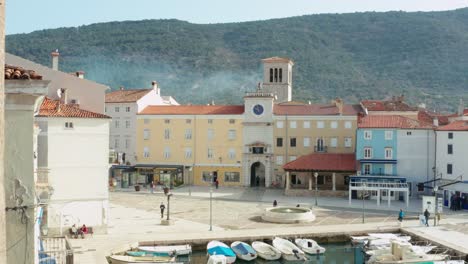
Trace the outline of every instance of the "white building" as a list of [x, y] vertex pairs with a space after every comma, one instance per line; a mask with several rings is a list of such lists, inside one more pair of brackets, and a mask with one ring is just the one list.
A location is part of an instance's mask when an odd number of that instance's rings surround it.
[[53, 192], [50, 197], [48, 209], [45, 213], [44, 223], [48, 226], [49, 234], [65, 233], [74, 224], [85, 224], [94, 228], [96, 232], [106, 232], [108, 215], [108, 145], [110, 117], [81, 109], [74, 105], [66, 104], [57, 100], [53, 100], [46, 98], [42, 104], [36, 118], [40, 131], [38, 142], [38, 169], [48, 170], [48, 177], [40, 179], [47, 182]]
[[160, 89], [154, 80], [152, 83], [152, 89], [126, 89], [120, 88], [120, 90], [110, 92], [106, 94], [106, 114], [112, 118], [112, 124], [110, 129], [109, 146], [118, 155], [115, 155], [117, 162], [113, 161], [115, 163], [124, 164], [128, 162], [131, 164], [135, 164], [136, 160], [136, 154], [135, 150], [136, 146], [136, 119], [137, 113], [150, 105], [179, 105], [175, 99], [170, 96], [161, 96]]

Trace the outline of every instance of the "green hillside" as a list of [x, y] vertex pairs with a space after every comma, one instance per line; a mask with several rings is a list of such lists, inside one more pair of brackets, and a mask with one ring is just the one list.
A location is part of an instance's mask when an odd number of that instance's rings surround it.
[[273, 56], [284, 56], [294, 60], [293, 86], [295, 99], [323, 102], [338, 96], [349, 102], [355, 102], [363, 98], [381, 98], [404, 93], [412, 103], [426, 103], [432, 108], [441, 110], [453, 107], [461, 96], [468, 98], [468, 8], [453, 11], [405, 13], [401, 12], [310, 15], [306, 16], [250, 22], [221, 24], [196, 24], [175, 20], [150, 20], [102, 23], [74, 28], [61, 28], [7, 36], [6, 45], [7, 52], [50, 66], [50, 52], [58, 48], [61, 54], [60, 68], [65, 71], [85, 70], [87, 78], [109, 85], [115, 90], [120, 86], [141, 88], [150, 86], [152, 80], [159, 81], [164, 95], [174, 95], [181, 103], [205, 103], [215, 99], [216, 104], [229, 103], [241, 103], [243, 92], [255, 89], [257, 82], [261, 81], [261, 68], [260, 59]]

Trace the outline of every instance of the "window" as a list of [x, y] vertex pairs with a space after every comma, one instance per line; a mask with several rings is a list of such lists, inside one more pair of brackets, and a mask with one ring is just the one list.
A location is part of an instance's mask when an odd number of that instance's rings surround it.
[[185, 123], [187, 124], [191, 124], [191, 119], [186, 119]]
[[125, 108], [126, 112], [130, 112], [131, 108], [131, 107], [128, 106]]
[[393, 136], [393, 131], [385, 131], [385, 140], [392, 140]]
[[297, 122], [295, 121], [290, 121], [290, 128], [294, 129], [297, 128]]
[[317, 121], [317, 128], [324, 128], [324, 122], [322, 121]]
[[149, 124], [150, 122], [150, 120], [148, 119], [144, 119], [144, 124]]
[[283, 121], [277, 121], [276, 124], [277, 128], [283, 128], [284, 126], [284, 125]]
[[165, 119], [164, 122], [166, 124], [170, 124], [170, 120], [169, 119]]
[[228, 133], [228, 139], [231, 140], [235, 140], [236, 138], [236, 130], [229, 130]]
[[290, 138], [290, 147], [296, 147], [296, 138]]
[[224, 182], [240, 182], [240, 173], [238, 172], [225, 172], [224, 175]]
[[270, 83], [273, 82], [273, 68], [270, 68], [270, 73], [269, 78], [270, 76], [269, 80], [270, 78]]
[[411, 136], [412, 134], [412, 132], [410, 131], [408, 131], [406, 132], [407, 136]]
[[252, 147], [251, 150], [253, 154], [263, 154], [265, 150], [264, 147]]
[[364, 164], [364, 169], [363, 173], [364, 175], [368, 175], [371, 174], [371, 164]]
[[384, 167], [385, 175], [393, 175], [393, 165], [391, 164], [385, 164]]
[[338, 126], [338, 122], [337, 121], [333, 121], [330, 123], [330, 127], [333, 129], [336, 129]]
[[278, 82], [278, 70], [276, 67], [274, 70], [274, 81], [277, 82]]
[[350, 137], [345, 137], [344, 139], [344, 143], [345, 147], [349, 148], [352, 147], [352, 138]]
[[317, 138], [316, 142], [315, 151], [318, 152], [323, 152], [325, 150], [324, 141], [322, 138]]
[[310, 138], [309, 137], [305, 137], [303, 140], [303, 146], [306, 147], [310, 147]]
[[289, 161], [293, 161], [297, 159], [297, 156], [290, 156], [289, 159]]
[[192, 139], [192, 129], [188, 128], [190, 129], [186, 129], [185, 132], [185, 139], [189, 140]]
[[451, 164], [447, 164], [447, 174], [450, 174], [450, 176], [453, 172], [453, 165]]
[[131, 139], [127, 138], [126, 140], [125, 138], [125, 148], [129, 148], [130, 147]]
[[330, 145], [331, 147], [335, 147], [336, 148], [337, 147], [337, 143], [338, 139], [336, 137], [332, 137], [330, 140]]
[[214, 130], [212, 129], [208, 129], [207, 132], [207, 136], [208, 140], [212, 140], [214, 137]]
[[105, 112], [107, 112], [107, 107], [105, 105]]
[[282, 68], [280, 68], [279, 71], [279, 81], [281, 84], [282, 80]]
[[115, 112], [119, 112], [120, 110], [120, 108], [119, 107], [115, 107], [114, 111], [115, 109]]
[[169, 138], [170, 140], [170, 129], [166, 128], [164, 131], [164, 139], [168, 140]]
[[283, 156], [276, 156], [276, 164], [279, 165], [283, 165]]
[[372, 138], [372, 131], [366, 130], [364, 132], [364, 139], [367, 140], [371, 140]]
[[229, 122], [229, 124], [235, 124], [235, 119], [230, 119]]
[[303, 124], [303, 128], [308, 128], [306, 129], [310, 128], [310, 121], [304, 121]]
[[202, 178], [204, 182], [209, 182], [209, 183], [213, 182], [213, 173], [208, 171], [203, 171], [202, 174]]
[[126, 120], [125, 123], [126, 128], [130, 128], [131, 122], [130, 120]]
[[365, 148], [364, 149], [364, 157], [365, 159], [369, 159], [372, 158], [372, 148], [367, 147]]
[[150, 137], [150, 130], [148, 129], [144, 129], [143, 133], [144, 135], [143, 136], [144, 140], [148, 140]]
[[192, 149], [190, 148], [185, 148], [185, 158], [188, 159], [192, 157]]
[[209, 148], [208, 147], [207, 154], [207, 158], [209, 159], [213, 159], [214, 155], [214, 153], [213, 149]]
[[150, 157], [149, 147], [144, 147], [143, 156], [143, 157], [147, 158]]
[[119, 140], [120, 142], [119, 138], [115, 138], [114, 141], [114, 148], [117, 149], [119, 148], [119, 142], [120, 144]]
[[74, 126], [73, 122], [65, 122], [65, 128], [68, 129], [73, 129], [74, 127]]
[[213, 124], [213, 119], [208, 119], [208, 124]]
[[276, 139], [276, 146], [278, 147], [282, 147], [283, 145], [283, 138], [280, 138], [280, 137]]
[[230, 159], [232, 160], [236, 158], [236, 152], [234, 148], [230, 148], [228, 152], [228, 156], [229, 158]]
[[447, 147], [448, 154], [453, 154], [453, 145], [451, 144], [449, 144], [447, 145], [448, 149]]
[[453, 132], [449, 132], [448, 135], [448, 139], [453, 139]]
[[170, 153], [171, 155], [170, 149], [169, 147], [165, 147], [164, 149], [164, 153], [163, 154], [165, 159], [171, 158], [170, 157]]
[[120, 126], [120, 122], [121, 121], [117, 120], [115, 122], [115, 128], [119, 128]]
[[345, 126], [344, 124], [345, 128], [346, 129], [351, 129], [352, 128], [352, 124], [351, 121], [345, 121]]
[[424, 183], [419, 183], [417, 186], [418, 190], [417, 188], [418, 192], [424, 192]]
[[393, 152], [392, 148], [385, 148], [385, 159], [392, 159], [393, 157]]
[[291, 184], [298, 184], [298, 178], [296, 174], [291, 174]]

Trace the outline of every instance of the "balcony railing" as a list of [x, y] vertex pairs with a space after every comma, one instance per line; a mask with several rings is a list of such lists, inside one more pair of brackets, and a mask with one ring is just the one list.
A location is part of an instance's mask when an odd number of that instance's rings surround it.
[[40, 237], [39, 260], [40, 264], [74, 264], [74, 253], [72, 248], [68, 240], [64, 237]]
[[327, 152], [327, 146], [314, 146], [314, 152], [325, 153]]

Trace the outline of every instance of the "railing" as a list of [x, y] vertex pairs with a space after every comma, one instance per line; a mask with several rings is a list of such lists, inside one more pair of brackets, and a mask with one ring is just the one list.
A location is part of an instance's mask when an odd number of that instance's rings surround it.
[[350, 187], [353, 187], [361, 189], [372, 188], [408, 188], [408, 184], [407, 183], [389, 182], [350, 182]]
[[74, 253], [69, 242], [66, 237], [59, 236], [57, 237], [40, 237], [40, 248], [38, 253], [39, 255], [39, 264], [74, 264]]
[[314, 146], [314, 152], [325, 153], [327, 152], [327, 146]]

